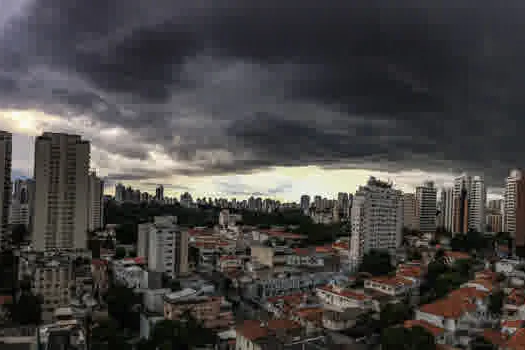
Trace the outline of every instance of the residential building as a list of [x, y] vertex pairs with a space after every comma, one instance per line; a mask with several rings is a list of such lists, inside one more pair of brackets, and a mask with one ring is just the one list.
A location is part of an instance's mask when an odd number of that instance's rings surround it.
[[501, 214], [490, 214], [486, 215], [486, 225], [490, 233], [491, 232], [501, 232], [503, 228], [502, 223], [503, 218]]
[[[149, 230], [142, 225], [141, 234], [147, 234], [148, 244], [148, 252], [147, 257], [148, 265], [148, 269], [152, 271], [165, 273], [174, 278], [174, 277], [188, 273], [188, 234], [186, 230], [181, 230], [177, 224], [177, 218], [173, 216], [160, 216], [154, 218], [154, 222], [149, 224]], [[142, 245], [139, 249], [143, 250]]]
[[310, 196], [306, 195], [302, 195], [300, 200], [300, 204], [301, 210], [306, 216], [309, 212], [310, 206]]
[[155, 200], [160, 201], [160, 202], [164, 201], [164, 189], [163, 185], [158, 185], [156, 189]]
[[11, 181], [12, 155], [12, 134], [5, 131], [0, 131], [0, 177], [2, 184], [0, 187], [0, 200], [1, 204], [0, 217], [0, 250], [7, 248], [10, 243], [9, 218], [12, 193]]
[[43, 251], [53, 249], [87, 249], [88, 211], [88, 174], [90, 163], [90, 144], [77, 135], [72, 135], [46, 132], [41, 136], [37, 137], [35, 144], [35, 164], [34, 168], [35, 176], [35, 215], [32, 239], [33, 248], [37, 251]]
[[517, 250], [521, 250], [525, 249], [525, 176], [523, 176], [523, 171], [514, 169], [511, 172], [508, 178], [507, 176], [504, 195], [503, 222], [503, 231], [510, 233], [515, 240], [515, 245]]
[[416, 198], [415, 194], [411, 193], [403, 193], [403, 224], [407, 229], [414, 230], [419, 230], [419, 225], [418, 218], [416, 214], [417, 209]]
[[488, 209], [494, 212], [500, 213], [501, 215], [503, 208], [504, 202], [502, 199], [499, 199], [495, 200], [489, 200], [488, 203]]
[[322, 303], [332, 309], [338, 310], [340, 311], [351, 308], [355, 308], [363, 310], [372, 310], [373, 306], [372, 297], [360, 291], [348, 289], [332, 284], [316, 288], [316, 294]]
[[118, 202], [123, 202], [125, 199], [125, 193], [126, 189], [124, 185], [122, 183], [118, 183], [115, 187], [115, 200]]
[[336, 210], [338, 211], [339, 217], [345, 218], [349, 216], [350, 212], [350, 198], [348, 193], [344, 192], [340, 192], [339, 194], [338, 192], [338, 197], [337, 201]]
[[416, 211], [419, 223], [419, 230], [423, 233], [434, 233], [436, 229], [437, 191], [435, 187], [433, 182], [427, 180], [423, 185], [416, 188]]
[[402, 192], [393, 188], [391, 183], [382, 182], [371, 176], [366, 186], [361, 186], [355, 194], [351, 212], [352, 234], [349, 255], [352, 266], [356, 268], [362, 260], [363, 255], [373, 249], [380, 250], [388, 250], [393, 257], [397, 249], [400, 245], [403, 225], [403, 215]]
[[93, 231], [103, 228], [103, 198], [104, 184], [102, 180], [98, 177], [94, 171], [89, 174], [88, 183], [88, 230], [92, 232]]
[[466, 174], [462, 174], [461, 176], [457, 177], [454, 181], [453, 195], [454, 199], [453, 208], [453, 233], [464, 233], [468, 232], [469, 226], [469, 217], [470, 197], [472, 178]]
[[227, 209], [223, 209], [219, 214], [219, 226], [222, 228], [226, 228], [235, 226], [238, 221], [242, 221], [242, 215], [240, 214], [236, 214], [232, 213]]
[[24, 225], [29, 232], [31, 232], [34, 209], [34, 204], [35, 184], [33, 180], [29, 179], [21, 180], [23, 179], [19, 179], [14, 182], [14, 189], [10, 212], [10, 219], [9, 221], [11, 225]]
[[469, 229], [478, 232], [485, 232], [485, 225], [486, 219], [485, 215], [486, 199], [486, 194], [487, 196], [484, 180], [479, 176], [474, 176], [472, 179], [470, 194], [469, 205], [469, 219], [468, 221]]
[[454, 204], [454, 197], [452, 188], [442, 188], [441, 191], [440, 210], [442, 217], [442, 222], [443, 228], [449, 232], [453, 232]]

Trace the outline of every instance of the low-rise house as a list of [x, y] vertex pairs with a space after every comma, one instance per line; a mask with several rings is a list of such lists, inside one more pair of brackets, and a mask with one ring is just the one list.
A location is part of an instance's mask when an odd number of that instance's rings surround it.
[[437, 326], [431, 323], [424, 320], [407, 320], [404, 324], [405, 329], [406, 328], [421, 327], [428, 331], [429, 333], [433, 335], [435, 340], [436, 344], [444, 344], [446, 340], [445, 339], [445, 329]]
[[318, 253], [314, 249], [304, 248], [293, 248], [293, 254], [286, 255], [285, 261], [286, 265], [291, 266], [297, 266], [320, 267], [324, 266], [324, 254]]
[[443, 260], [445, 264], [449, 265], [453, 265], [455, 263], [460, 260], [468, 260], [472, 257], [468, 254], [463, 252], [453, 251], [445, 251], [443, 256]]
[[363, 310], [367, 310], [373, 308], [372, 298], [365, 293], [330, 284], [316, 289], [316, 293], [322, 303], [336, 310], [342, 310], [350, 308], [355, 308]]
[[419, 287], [419, 279], [410, 278], [399, 276], [381, 276], [377, 277], [373, 277], [369, 279], [365, 280], [364, 286], [366, 290], [372, 290], [380, 293], [385, 294], [391, 297], [402, 297], [408, 295]]
[[325, 309], [323, 313], [322, 322], [324, 328], [331, 331], [340, 331], [354, 327], [359, 316], [363, 313], [363, 309], [359, 308], [347, 308], [342, 310]]
[[237, 270], [243, 266], [241, 259], [238, 256], [234, 255], [224, 255], [219, 257], [217, 261], [217, 270], [221, 272], [225, 272], [235, 270]]

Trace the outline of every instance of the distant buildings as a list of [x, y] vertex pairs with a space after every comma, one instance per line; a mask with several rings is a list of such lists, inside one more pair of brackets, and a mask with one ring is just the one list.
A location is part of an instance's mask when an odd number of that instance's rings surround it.
[[10, 225], [24, 225], [30, 233], [32, 229], [32, 221], [34, 213], [35, 182], [31, 179], [21, 180], [23, 179], [19, 179], [14, 182], [14, 189], [10, 212]]
[[35, 176], [35, 215], [33, 233], [32, 237], [34, 249], [38, 251], [43, 251], [51, 249], [87, 249], [88, 211], [88, 173], [90, 165], [90, 143], [77, 135], [72, 135], [46, 132], [41, 136], [37, 137], [35, 144], [35, 164], [34, 168]]
[[453, 232], [454, 216], [454, 193], [452, 188], [442, 188], [440, 196], [440, 209], [442, 220], [441, 224], [439, 225], [449, 232]]
[[310, 207], [310, 196], [306, 195], [302, 195], [300, 201], [300, 207], [304, 215], [308, 215], [308, 214]]
[[393, 188], [391, 183], [382, 182], [371, 176], [366, 186], [361, 186], [355, 194], [351, 212], [352, 234], [349, 254], [351, 263], [354, 268], [361, 262], [363, 255], [373, 249], [382, 250], [388, 250], [393, 257], [396, 250], [400, 245], [403, 225], [403, 215], [402, 192]]
[[162, 185], [158, 185], [155, 192], [155, 200], [159, 202], [165, 201], [164, 200], [164, 186]]
[[512, 170], [509, 176], [506, 180], [504, 195], [503, 224], [503, 231], [509, 232], [514, 237], [516, 248], [525, 248], [525, 178], [521, 170]]
[[485, 232], [485, 214], [486, 198], [487, 194], [484, 181], [480, 176], [474, 176], [472, 180], [470, 197], [469, 214], [469, 229], [479, 232]]
[[9, 220], [11, 197], [11, 185], [12, 151], [12, 135], [5, 131], [0, 131], [0, 179], [2, 180], [2, 184], [0, 187], [0, 200], [1, 204], [0, 217], [0, 250], [5, 249], [8, 245], [10, 240], [9, 233]]
[[104, 184], [102, 180], [98, 176], [97, 178], [96, 172], [90, 172], [88, 180], [88, 201], [89, 199], [88, 208], [88, 230], [92, 231], [103, 228], [103, 198]]

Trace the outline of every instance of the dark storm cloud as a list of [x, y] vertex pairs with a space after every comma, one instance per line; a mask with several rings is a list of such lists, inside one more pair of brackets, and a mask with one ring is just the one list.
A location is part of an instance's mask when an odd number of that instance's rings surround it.
[[[520, 1], [428, 1], [402, 0], [394, 2], [378, 0], [336, 1], [280, 1], [230, 0], [211, 5], [200, 1], [136, 0], [95, 1], [35, 0], [23, 17], [9, 21], [0, 16], [0, 25], [6, 28], [0, 40], [0, 107], [37, 107], [66, 116], [72, 113], [87, 115], [108, 127], [121, 126], [134, 136], [132, 141], [121, 138], [116, 144], [95, 138], [96, 145], [131, 158], [148, 159], [151, 146], [157, 144], [173, 159], [189, 165], [175, 172], [189, 175], [247, 171], [279, 165], [316, 164], [327, 167], [365, 167], [390, 171], [411, 168], [435, 171], [457, 171], [461, 169], [484, 172], [491, 184], [500, 182], [510, 167], [519, 166], [521, 151], [525, 146], [518, 132], [525, 127], [523, 93], [525, 49], [525, 8]], [[151, 170], [131, 175], [135, 178], [157, 177], [161, 171]]]

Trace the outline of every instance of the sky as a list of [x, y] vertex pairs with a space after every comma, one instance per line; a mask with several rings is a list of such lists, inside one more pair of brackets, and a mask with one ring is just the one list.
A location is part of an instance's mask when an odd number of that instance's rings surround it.
[[340, 191], [352, 192], [371, 175], [394, 181], [398, 188], [408, 191], [429, 178], [440, 185], [450, 185], [454, 177], [463, 171], [484, 176], [492, 197], [498, 196], [505, 177], [511, 168], [521, 167], [525, 139], [520, 132], [525, 129], [523, 86], [525, 75], [525, 8], [522, 1], [408, 0], [359, 0], [301, 0], [223, 0], [219, 2], [167, 0], [2, 0], [0, 19], [0, 128], [14, 133], [13, 175], [31, 175], [33, 138], [43, 131], [78, 133], [92, 142], [92, 164], [112, 187], [117, 180], [150, 191], [159, 183], [166, 185], [167, 193], [193, 192], [196, 196], [246, 197], [252, 194], [296, 201], [302, 193], [334, 196]]

